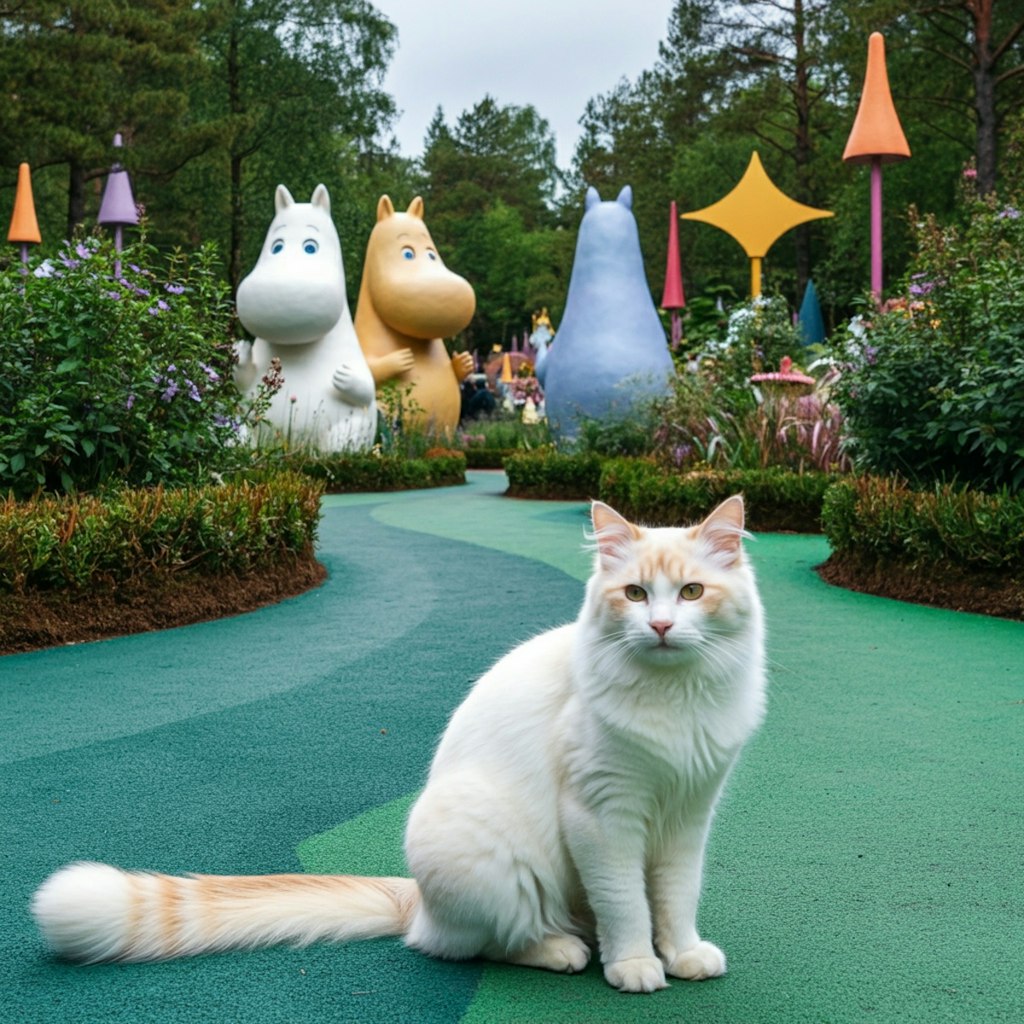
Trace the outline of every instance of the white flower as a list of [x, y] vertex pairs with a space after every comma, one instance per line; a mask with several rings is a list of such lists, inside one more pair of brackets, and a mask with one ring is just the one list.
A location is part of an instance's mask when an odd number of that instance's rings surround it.
[[49, 258], [43, 260], [40, 264], [33, 272], [34, 276], [41, 278], [49, 278], [55, 276], [55, 268]]

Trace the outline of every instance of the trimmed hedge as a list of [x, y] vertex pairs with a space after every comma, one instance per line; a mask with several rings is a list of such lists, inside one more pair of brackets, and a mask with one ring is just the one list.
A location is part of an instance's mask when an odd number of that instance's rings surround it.
[[826, 494], [822, 517], [825, 534], [835, 553], [873, 564], [898, 562], [915, 569], [934, 566], [955, 565], [970, 569], [993, 570], [1024, 576], [1024, 494], [989, 493], [941, 484], [928, 491], [914, 490], [898, 479], [860, 476], [835, 483]]
[[259, 482], [246, 481], [176, 489], [119, 490], [102, 495], [43, 497], [29, 501], [0, 500], [0, 593], [22, 594], [27, 590], [83, 589], [117, 584], [153, 574], [247, 572], [285, 556], [311, 553], [319, 521], [322, 486], [297, 473], [283, 473]]
[[577, 500], [601, 499], [635, 521], [656, 525], [680, 525], [701, 519], [717, 504], [734, 493], [744, 494], [748, 523], [753, 530], [772, 531], [821, 532], [820, 515], [824, 493], [836, 475], [814, 472], [797, 473], [780, 469], [752, 470], [714, 470], [674, 473], [660, 468], [649, 460], [634, 458], [605, 458], [595, 455], [571, 455], [547, 453], [515, 456], [505, 460], [510, 496], [548, 499]]
[[616, 459], [604, 463], [598, 496], [630, 519], [652, 525], [682, 525], [701, 520], [716, 504], [739, 492], [744, 498], [748, 528], [761, 531], [821, 532], [820, 516], [824, 494], [836, 475], [817, 472], [798, 473], [782, 469], [746, 470], [713, 470], [672, 473], [642, 459]]
[[367, 453], [341, 453], [333, 455], [323, 455], [303, 460], [300, 468], [303, 473], [314, 479], [322, 481], [327, 492], [340, 493], [389, 491], [450, 486], [465, 484], [466, 459], [461, 452], [445, 449], [427, 452], [423, 458], [408, 458], [396, 455]]
[[474, 447], [464, 449], [467, 469], [502, 469], [505, 459], [517, 454], [516, 449], [505, 449]]
[[540, 452], [513, 455], [504, 460], [504, 468], [509, 481], [508, 496], [560, 500], [587, 500], [599, 497], [603, 458], [594, 454], [569, 455], [547, 450]]

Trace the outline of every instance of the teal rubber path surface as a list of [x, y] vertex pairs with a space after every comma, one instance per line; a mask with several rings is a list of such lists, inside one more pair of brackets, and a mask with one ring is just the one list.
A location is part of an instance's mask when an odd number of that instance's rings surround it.
[[749, 545], [767, 609], [771, 671], [768, 721], [742, 758], [719, 809], [708, 856], [700, 929], [730, 957], [726, 977], [642, 996], [622, 996], [605, 985], [596, 966], [575, 977], [492, 964], [434, 962], [404, 948], [399, 940], [226, 954], [164, 964], [75, 967], [52, 958], [26, 912], [32, 890], [58, 865], [80, 858], [172, 872], [253, 873], [288, 871], [400, 873], [403, 817], [423, 780], [437, 736], [473, 680], [511, 645], [576, 616], [590, 562], [582, 547], [586, 505], [506, 500], [503, 474], [471, 473], [467, 487], [398, 494], [327, 497], [318, 542], [330, 579], [318, 590], [249, 614], [173, 630], [0, 658], [0, 1022], [72, 1024], [119, 1022], [502, 1024], [654, 1022], [980, 1024], [1024, 1021], [1024, 624], [907, 605], [830, 588], [812, 570], [828, 553], [821, 537], [762, 535]]

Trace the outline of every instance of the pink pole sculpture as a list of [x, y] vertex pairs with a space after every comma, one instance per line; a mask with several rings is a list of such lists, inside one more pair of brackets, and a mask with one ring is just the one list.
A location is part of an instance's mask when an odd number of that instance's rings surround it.
[[685, 298], [682, 279], [678, 235], [678, 218], [676, 201], [671, 201], [670, 206], [670, 219], [665, 280], [661, 307], [670, 312], [671, 349], [677, 349], [682, 339], [682, 331], [680, 310], [685, 307]]
[[870, 190], [871, 290], [877, 302], [881, 299], [883, 278], [882, 237], [882, 164], [908, 159], [911, 153], [892, 100], [886, 69], [884, 39], [881, 33], [875, 32], [869, 38], [868, 60], [860, 103], [843, 155], [844, 163], [869, 163], [871, 168]]

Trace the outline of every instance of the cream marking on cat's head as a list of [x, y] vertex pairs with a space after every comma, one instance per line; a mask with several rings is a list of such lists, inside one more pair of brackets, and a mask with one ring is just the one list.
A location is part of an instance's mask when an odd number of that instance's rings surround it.
[[751, 602], [753, 582], [743, 556], [744, 510], [742, 498], [734, 495], [718, 506], [702, 523], [690, 528], [648, 528], [632, 523], [602, 502], [593, 502], [592, 518], [597, 551], [594, 594], [599, 596], [598, 618], [602, 621], [606, 636], [631, 655], [652, 658], [661, 663], [673, 663], [698, 653], [720, 660], [724, 639], [740, 629]]

